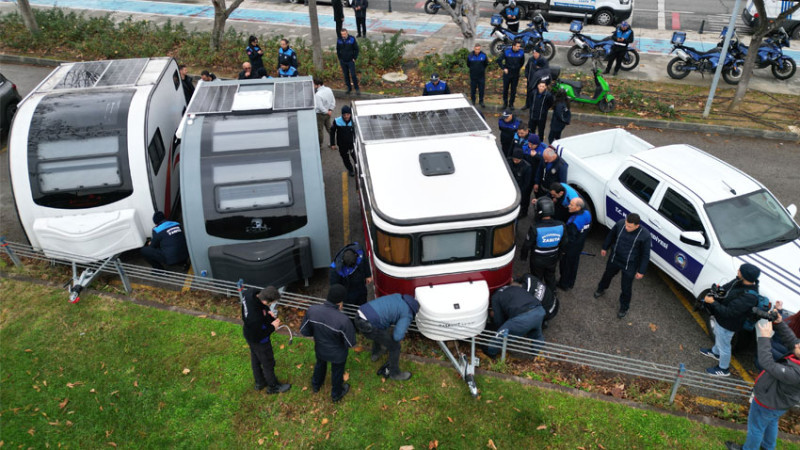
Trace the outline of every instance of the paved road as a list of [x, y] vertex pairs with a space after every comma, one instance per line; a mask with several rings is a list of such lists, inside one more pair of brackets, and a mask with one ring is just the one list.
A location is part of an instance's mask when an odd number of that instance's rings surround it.
[[[635, 284], [631, 310], [625, 320], [618, 320], [615, 315], [617, 308], [618, 282], [613, 285], [606, 296], [599, 300], [592, 299], [591, 294], [602, 272], [604, 262], [598, 257], [584, 256], [576, 288], [561, 295], [562, 308], [546, 333], [547, 340], [608, 353], [617, 353], [644, 360], [676, 365], [686, 363], [689, 369], [700, 370], [712, 363], [696, 351], [701, 346], [708, 346], [711, 342], [662, 278], [659, 270], [653, 267], [642, 281]], [[642, 129], [631, 132], [656, 145], [684, 142], [705, 150], [741, 168], [764, 182], [784, 204], [800, 203], [796, 168], [800, 166], [800, 144], [742, 138], [730, 139], [724, 136], [695, 133], [679, 133]], [[351, 180], [347, 177], [337, 152], [325, 147], [322, 151], [332, 251], [352, 241], [363, 241], [357, 195]], [[0, 233], [15, 241], [25, 241], [18, 224], [10, 193], [7, 165], [8, 153], [3, 150], [0, 168], [0, 187], [2, 194]], [[33, 88], [50, 70], [36, 67], [5, 64], [3, 72], [17, 83], [23, 95]], [[606, 128], [602, 124], [575, 122], [565, 130], [564, 137]], [[592, 232], [586, 247], [586, 252], [598, 254], [606, 230], [597, 229]], [[308, 292], [321, 296], [326, 288], [327, 275], [318, 270]], [[517, 228], [518, 243], [522, 242], [529, 223], [529, 219], [522, 219]], [[516, 275], [522, 275], [528, 263], [516, 260], [514, 270]], [[752, 368], [752, 351], [740, 356], [744, 365]], [[497, 117], [489, 113], [487, 120], [496, 132]], [[339, 107], [351, 99], [338, 99]]]

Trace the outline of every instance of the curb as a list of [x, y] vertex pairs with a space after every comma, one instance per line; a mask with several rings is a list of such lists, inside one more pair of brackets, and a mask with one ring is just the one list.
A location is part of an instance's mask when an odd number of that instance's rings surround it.
[[[800, 134], [790, 132], [766, 130], [719, 125], [715, 125], [631, 117], [612, 116], [584, 113], [576, 113], [572, 116], [578, 120], [586, 122], [603, 124], [604, 123], [617, 126], [626, 126], [630, 124], [643, 127], [681, 131], [723, 134], [725, 135], [795, 142], [800, 142]], [[12, 55], [0, 54], [0, 63], [34, 65], [52, 67], [69, 61], [65, 61], [42, 58]], [[359, 96], [347, 95], [344, 90], [334, 89], [334, 95], [339, 98], [366, 99], [374, 99], [393, 98], [388, 95], [365, 93]], [[500, 108], [496, 106], [487, 106], [483, 111], [501, 112]]]

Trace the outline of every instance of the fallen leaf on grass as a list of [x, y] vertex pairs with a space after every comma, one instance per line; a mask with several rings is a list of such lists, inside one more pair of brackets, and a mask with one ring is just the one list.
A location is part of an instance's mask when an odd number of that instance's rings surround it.
[[212, 333], [210, 333], [212, 337], [215, 337], [216, 335], [217, 334], [213, 331], [210, 332]]
[[329, 423], [329, 419], [325, 418], [324, 418], [321, 420], [321, 424], [324, 425], [328, 423]]
[[349, 380], [350, 376], [349, 377], [349, 372], [345, 372], [344, 376], [343, 374], [343, 379], [345, 382]]
[[412, 399], [409, 400], [414, 401], [419, 401], [421, 397], [419, 396], [415, 396], [417, 397], [413, 397]]
[[66, 386], [71, 389], [77, 386], [79, 386], [85, 384], [84, 382], [78, 381], [77, 382], [71, 383], [67, 383]]
[[412, 445], [404, 445], [399, 447], [399, 450], [414, 450], [415, 447]]
[[434, 440], [429, 442], [428, 449], [430, 450], [438, 448], [438, 440]]
[[258, 442], [258, 445], [263, 445], [265, 441], [263, 438], [259, 438], [257, 442]]
[[184, 368], [182, 371], [183, 374], [186, 375], [190, 373], [192, 371], [188, 368]]
[[450, 423], [454, 423], [454, 420], [450, 417], [448, 416], [447, 418]]
[[487, 447], [492, 449], [493, 450], [497, 450], [497, 448], [494, 443], [492, 439], [489, 439], [487, 445]]
[[285, 348], [285, 345], [283, 344], [281, 344], [279, 348], [280, 350], [281, 348], [281, 350]]
[[654, 332], [658, 329], [657, 325], [653, 324], [654, 323], [649, 323], [649, 328], [650, 328], [652, 332]]
[[134, 387], [138, 387], [138, 380], [135, 380], [133, 384]]
[[67, 405], [70, 399], [66, 398], [61, 402], [59, 404], [60, 409], [64, 409]]
[[32, 428], [30, 429], [26, 432], [32, 436], [34, 436], [35, 432], [36, 431]]
[[535, 429], [540, 430], [544, 430], [548, 427], [547, 426], [543, 424], [539, 426]]
[[116, 448], [117, 446], [118, 445], [114, 442], [107, 442], [107, 445], [111, 446]]
[[30, 348], [26, 349], [23, 351], [30, 353], [32, 352], [32, 349], [28, 349]]
[[327, 432], [325, 438], [327, 441], [330, 437], [330, 432]]
[[279, 436], [279, 434], [280, 434], [278, 430], [276, 430], [272, 433], [274, 434], [272, 435]]

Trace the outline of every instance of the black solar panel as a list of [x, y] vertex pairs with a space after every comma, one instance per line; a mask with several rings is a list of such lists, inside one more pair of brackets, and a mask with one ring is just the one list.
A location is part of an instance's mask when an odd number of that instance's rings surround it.
[[287, 82], [276, 82], [274, 90], [275, 97], [273, 107], [274, 110], [292, 110], [313, 108], [315, 104], [314, 99], [314, 91], [312, 81]]
[[203, 114], [207, 113], [228, 112], [232, 110], [233, 101], [239, 85], [215, 85], [211, 83], [204, 83], [201, 88], [195, 92], [187, 113]]
[[360, 116], [356, 119], [359, 131], [365, 141], [389, 140], [416, 137], [421, 137], [491, 131], [474, 109], [469, 107], [438, 110], [367, 116]]
[[95, 61], [93, 62], [86, 62], [74, 64], [60, 82], [53, 88], [56, 89], [89, 88], [94, 87], [97, 82], [111, 63], [110, 61]]
[[97, 87], [134, 85], [144, 69], [148, 61], [147, 59], [129, 59], [127, 60], [117, 60], [112, 62], [96, 85]]

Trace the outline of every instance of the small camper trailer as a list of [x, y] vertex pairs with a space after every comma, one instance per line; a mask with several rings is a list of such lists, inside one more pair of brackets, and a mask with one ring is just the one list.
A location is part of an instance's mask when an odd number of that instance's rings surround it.
[[181, 182], [184, 228], [195, 273], [212, 278], [234, 281], [243, 279], [247, 284], [284, 286], [292, 281], [310, 278], [314, 269], [330, 265], [330, 246], [321, 159], [317, 137], [313, 82], [309, 76], [287, 79], [273, 79], [217, 81], [199, 84], [185, 116], [181, 130]]
[[153, 212], [160, 209], [169, 215], [175, 204], [178, 193], [178, 154], [173, 145], [176, 132], [186, 105], [176, 63], [172, 58], [143, 58], [137, 59], [68, 63], [60, 65], [21, 102], [9, 137], [9, 163], [14, 197], [20, 220], [30, 243], [52, 257], [71, 255], [77, 261], [96, 261], [142, 246], [151, 233]]

